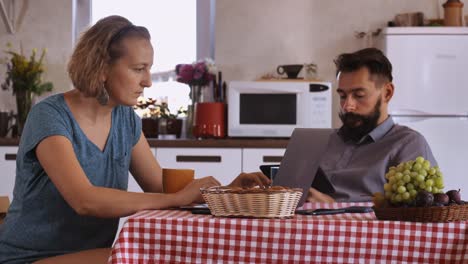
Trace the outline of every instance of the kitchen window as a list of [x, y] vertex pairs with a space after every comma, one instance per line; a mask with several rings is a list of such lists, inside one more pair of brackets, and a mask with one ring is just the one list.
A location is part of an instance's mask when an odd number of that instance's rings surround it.
[[189, 89], [187, 85], [175, 81], [174, 69], [176, 64], [183, 63], [190, 63], [196, 60], [208, 57], [214, 58], [214, 8], [215, 0], [173, 0], [169, 1], [155, 0], [118, 0], [108, 1], [74, 0], [74, 7], [75, 39], [89, 23], [93, 24], [102, 18], [111, 15], [120, 15], [126, 17], [135, 24], [147, 27], [150, 32], [154, 49], [154, 63], [152, 69], [153, 84], [151, 88], [145, 89], [144, 96], [167, 100], [170, 108], [174, 112], [181, 106], [186, 106], [189, 102]]

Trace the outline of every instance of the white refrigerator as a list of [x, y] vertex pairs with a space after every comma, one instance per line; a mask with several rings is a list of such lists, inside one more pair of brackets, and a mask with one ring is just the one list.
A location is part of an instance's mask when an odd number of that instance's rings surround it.
[[405, 28], [389, 28], [383, 31], [383, 37], [382, 48], [393, 65], [395, 92], [389, 106], [390, 113], [393, 117], [395, 122], [417, 130], [426, 138], [444, 176], [445, 191], [453, 189], [462, 189], [461, 193], [464, 200], [468, 200], [468, 28], [458, 27], [409, 27]]

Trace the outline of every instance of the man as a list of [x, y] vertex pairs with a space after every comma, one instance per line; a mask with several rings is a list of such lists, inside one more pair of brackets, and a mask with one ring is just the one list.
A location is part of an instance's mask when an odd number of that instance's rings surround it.
[[394, 93], [394, 86], [392, 82], [392, 66], [390, 62], [380, 50], [373, 48], [368, 48], [352, 53], [347, 53], [339, 55], [335, 62], [337, 68], [338, 90], [341, 108], [339, 116], [343, 124], [331, 137], [329, 146], [322, 159], [319, 172], [328, 178], [335, 188], [337, 192], [325, 194], [311, 187], [308, 197], [308, 201], [321, 202], [346, 201], [369, 201], [374, 192], [383, 192], [383, 186], [386, 181], [385, 174], [391, 166], [395, 166], [402, 162], [413, 160], [420, 155], [430, 161], [432, 166], [437, 164], [424, 137], [417, 132], [407, 127], [395, 124], [388, 112], [388, 105]]

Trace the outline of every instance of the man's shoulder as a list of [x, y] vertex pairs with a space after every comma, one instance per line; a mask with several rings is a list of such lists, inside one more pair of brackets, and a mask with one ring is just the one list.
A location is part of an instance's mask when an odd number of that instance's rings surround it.
[[406, 138], [410, 139], [423, 138], [423, 135], [417, 131], [409, 127], [403, 125], [395, 124], [389, 131], [385, 137], [386, 138], [400, 140]]

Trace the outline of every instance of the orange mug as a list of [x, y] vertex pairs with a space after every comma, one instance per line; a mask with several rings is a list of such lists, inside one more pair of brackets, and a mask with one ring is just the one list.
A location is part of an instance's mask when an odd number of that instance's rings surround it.
[[200, 138], [224, 138], [226, 135], [226, 104], [219, 102], [205, 102], [203, 103], [196, 103], [194, 113], [195, 111], [195, 116], [193, 128], [193, 133], [195, 137]]
[[175, 193], [181, 190], [191, 182], [194, 180], [194, 169], [179, 169], [167, 168], [163, 168], [162, 172], [162, 176], [163, 192], [166, 193]]

